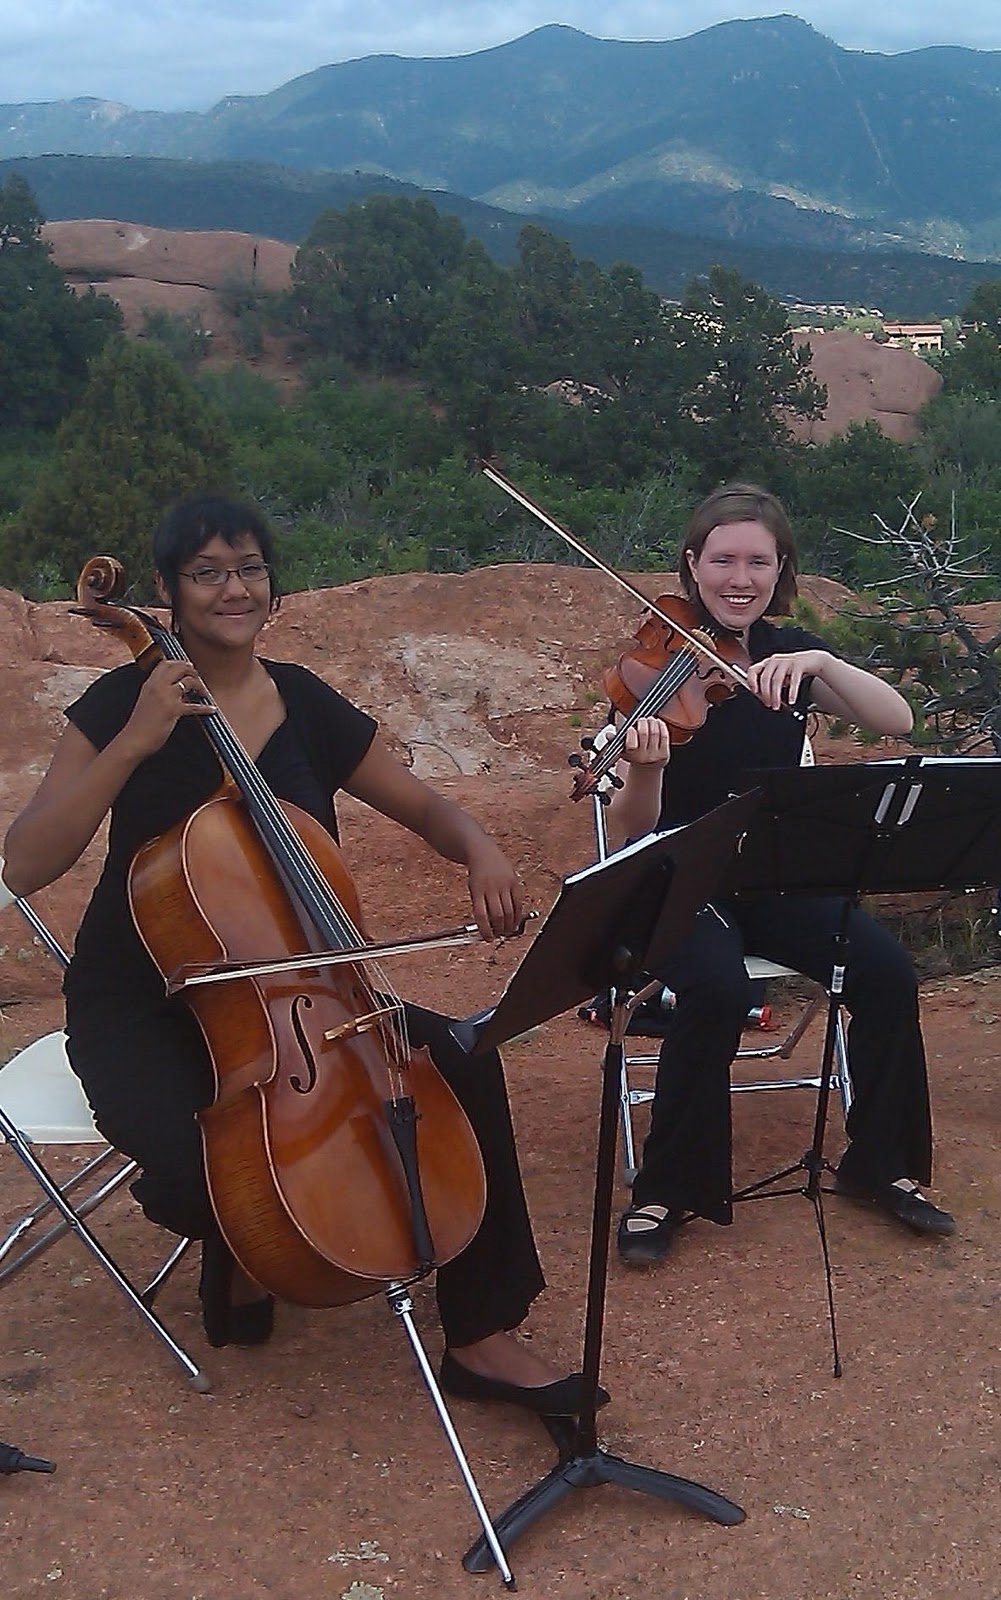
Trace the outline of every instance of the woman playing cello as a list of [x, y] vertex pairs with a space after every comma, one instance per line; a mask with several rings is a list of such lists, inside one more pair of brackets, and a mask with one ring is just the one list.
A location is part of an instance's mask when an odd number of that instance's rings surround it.
[[[110, 810], [109, 844], [103, 871], [83, 919], [65, 984], [68, 1053], [106, 1138], [142, 1167], [133, 1191], [149, 1218], [166, 1228], [204, 1241], [200, 1293], [207, 1336], [214, 1345], [261, 1343], [272, 1334], [273, 1300], [235, 1265], [219, 1234], [207, 1187], [197, 1115], [214, 1098], [213, 1070], [202, 1034], [184, 1000], [164, 997], [164, 984], [134, 926], [128, 902], [128, 871], [139, 847], [192, 814], [219, 787], [219, 765], [197, 719], [218, 709], [276, 796], [293, 803], [337, 838], [333, 795], [341, 788], [422, 838], [444, 859], [464, 865], [476, 923], [484, 939], [511, 934], [520, 922], [519, 888], [512, 866], [475, 821], [389, 756], [371, 718], [299, 665], [269, 661], [255, 653], [257, 639], [277, 601], [270, 532], [253, 509], [217, 496], [191, 496], [168, 513], [154, 537], [154, 564], [185, 659], [162, 659], [145, 678], [135, 663], [104, 674], [67, 710], [68, 723], [41, 786], [7, 834], [5, 879], [15, 894], [26, 895], [59, 877], [78, 859]], [[446, 1343], [440, 1379], [448, 1392], [469, 1398], [507, 1400], [541, 1413], [574, 1413], [582, 1400], [578, 1374], [562, 1377], [514, 1334], [543, 1285], [520, 1177], [501, 1065], [497, 1054], [468, 1061], [442, 1017], [408, 1005], [407, 1028], [414, 1045], [426, 1044], [474, 1130], [486, 1170], [485, 1218], [468, 1247], [437, 1272], [437, 1296]]]
[[[679, 570], [685, 592], [710, 625], [741, 641], [749, 658], [748, 685], [708, 711], [704, 727], [675, 749], [665, 720], [643, 717], [625, 735], [624, 786], [613, 801], [609, 822], [614, 842], [691, 820], [725, 801], [740, 773], [749, 768], [800, 764], [805, 726], [789, 709], [803, 702], [881, 735], [904, 737], [913, 725], [909, 706], [889, 684], [831, 654], [822, 639], [794, 626], [777, 626], [768, 618], [788, 614], [796, 592], [796, 550], [785, 510], [773, 496], [751, 485], [732, 484], [711, 494], [693, 515], [681, 547]], [[732, 1221], [731, 1136], [729, 1070], [750, 1005], [745, 949], [826, 982], [843, 903], [834, 897], [754, 896], [706, 907], [686, 945], [671, 959], [662, 976], [677, 998], [661, 1049], [649, 1136], [617, 1239], [620, 1258], [633, 1265], [663, 1259], [686, 1212], [724, 1223]], [[919, 1185], [930, 1181], [932, 1147], [927, 1078], [914, 969], [899, 943], [855, 906], [849, 913], [845, 1004], [851, 1015], [848, 1043], [854, 1102], [847, 1121], [848, 1143], [834, 1182], [839, 1191], [877, 1206], [914, 1232], [941, 1236], [954, 1232], [953, 1219], [924, 1196]]]

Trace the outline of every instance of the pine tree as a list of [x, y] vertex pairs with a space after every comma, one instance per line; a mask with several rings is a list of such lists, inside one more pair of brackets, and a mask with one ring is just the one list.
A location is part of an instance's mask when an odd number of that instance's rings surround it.
[[43, 219], [28, 184], [15, 173], [0, 188], [0, 426], [7, 428], [54, 427], [83, 389], [89, 361], [121, 326], [121, 315], [113, 300], [102, 294], [75, 295], [51, 259], [49, 248], [40, 235]]
[[91, 376], [80, 402], [58, 429], [59, 460], [26, 507], [20, 527], [9, 536], [6, 566], [31, 593], [55, 584], [72, 588], [84, 562], [95, 553], [109, 553], [121, 560], [137, 600], [153, 599], [150, 532], [166, 506], [180, 495], [199, 489], [230, 489], [230, 442], [224, 425], [166, 351], [155, 343], [115, 341], [92, 364]]

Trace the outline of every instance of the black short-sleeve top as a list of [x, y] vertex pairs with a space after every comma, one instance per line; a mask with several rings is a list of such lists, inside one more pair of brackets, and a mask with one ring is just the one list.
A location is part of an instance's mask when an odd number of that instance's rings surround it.
[[[732, 696], [709, 710], [705, 724], [686, 743], [673, 747], [664, 774], [659, 828], [690, 822], [726, 801], [734, 789], [734, 782], [743, 771], [757, 767], [796, 767], [802, 759], [805, 723], [787, 711], [773, 711], [740, 687]], [[752, 661], [760, 661], [773, 654], [786, 654], [809, 649], [830, 649], [821, 638], [795, 625], [778, 626], [763, 617], [750, 626], [747, 651]]]
[[[138, 1005], [161, 1001], [165, 988], [134, 927], [127, 899], [128, 870], [138, 847], [179, 823], [220, 788], [222, 768], [197, 718], [180, 720], [161, 750], [141, 762], [123, 786], [112, 807], [106, 861], [78, 932], [74, 954], [64, 985], [68, 1005], [106, 1004], [120, 997]], [[279, 690], [287, 714], [257, 758], [256, 766], [273, 793], [313, 815], [337, 840], [337, 825], [333, 796], [348, 781], [370, 746], [378, 727], [374, 720], [304, 667], [260, 659]], [[134, 663], [104, 674], [65, 713], [98, 751], [106, 747], [128, 722], [142, 686], [143, 675]]]

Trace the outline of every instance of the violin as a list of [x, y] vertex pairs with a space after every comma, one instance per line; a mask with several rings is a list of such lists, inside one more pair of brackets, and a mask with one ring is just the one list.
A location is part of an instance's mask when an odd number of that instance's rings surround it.
[[[708, 710], [737, 691], [739, 679], [727, 675], [715, 656], [745, 672], [751, 661], [740, 640], [704, 621], [697, 607], [687, 600], [667, 594], [654, 602], [658, 610], [643, 617], [635, 635], [635, 645], [620, 655], [615, 665], [604, 672], [603, 684], [611, 705], [623, 716], [634, 721], [637, 716], [657, 716], [670, 727], [673, 744], [685, 743], [704, 723]], [[688, 631], [683, 636], [667, 618], [677, 618]]]
[[[296, 1303], [319, 1307], [347, 1303], [423, 1275], [462, 1252], [479, 1228], [487, 1199], [483, 1162], [473, 1130], [426, 1048], [410, 1048], [403, 1005], [378, 967], [372, 976], [357, 894], [335, 841], [314, 817], [273, 795], [220, 712], [198, 718], [222, 766], [223, 786], [181, 823], [139, 848], [129, 874], [129, 903], [141, 938], [171, 993], [180, 993], [193, 1010], [208, 1047], [215, 1078], [215, 1099], [200, 1115], [209, 1191], [222, 1234], [239, 1265], [268, 1291]], [[78, 583], [79, 609], [97, 624], [119, 630], [143, 671], [162, 659], [185, 659], [178, 639], [150, 615], [115, 601], [123, 572], [111, 557], [89, 561]]]
[[616, 663], [603, 673], [603, 684], [610, 703], [623, 719], [599, 745], [589, 740], [587, 747], [596, 752], [585, 765], [581, 758], [570, 758], [577, 769], [572, 797], [575, 801], [596, 791], [624, 753], [628, 730], [642, 717], [658, 717], [669, 726], [672, 745], [684, 744], [703, 726], [711, 709], [735, 693], [751, 661], [742, 644], [732, 635], [706, 621], [699, 608], [683, 598], [669, 595], [660, 596], [638, 625], [634, 646], [620, 655]]
[[569, 758], [576, 771], [571, 798], [575, 801], [592, 794], [607, 802], [606, 783], [621, 786], [613, 771], [624, 750], [627, 731], [643, 716], [659, 716], [670, 726], [674, 743], [683, 743], [704, 725], [710, 707], [729, 696], [739, 686], [748, 687], [746, 669], [751, 663], [742, 646], [689, 602], [670, 595], [651, 600], [547, 513], [489, 462], [480, 462], [480, 470], [504, 492], [640, 602], [645, 611], [633, 649], [622, 654], [603, 680], [612, 705], [626, 718], [606, 736], [581, 740], [585, 749], [594, 753], [589, 761], [576, 754]]

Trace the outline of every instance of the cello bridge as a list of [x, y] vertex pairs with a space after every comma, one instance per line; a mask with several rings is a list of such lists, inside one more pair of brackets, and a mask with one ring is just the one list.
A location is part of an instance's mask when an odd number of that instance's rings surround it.
[[323, 1035], [324, 1042], [333, 1043], [370, 1031], [380, 1023], [383, 1018], [396, 1014], [399, 1009], [398, 1005], [390, 1005], [353, 1018], [337, 1027], [325, 1031]]

